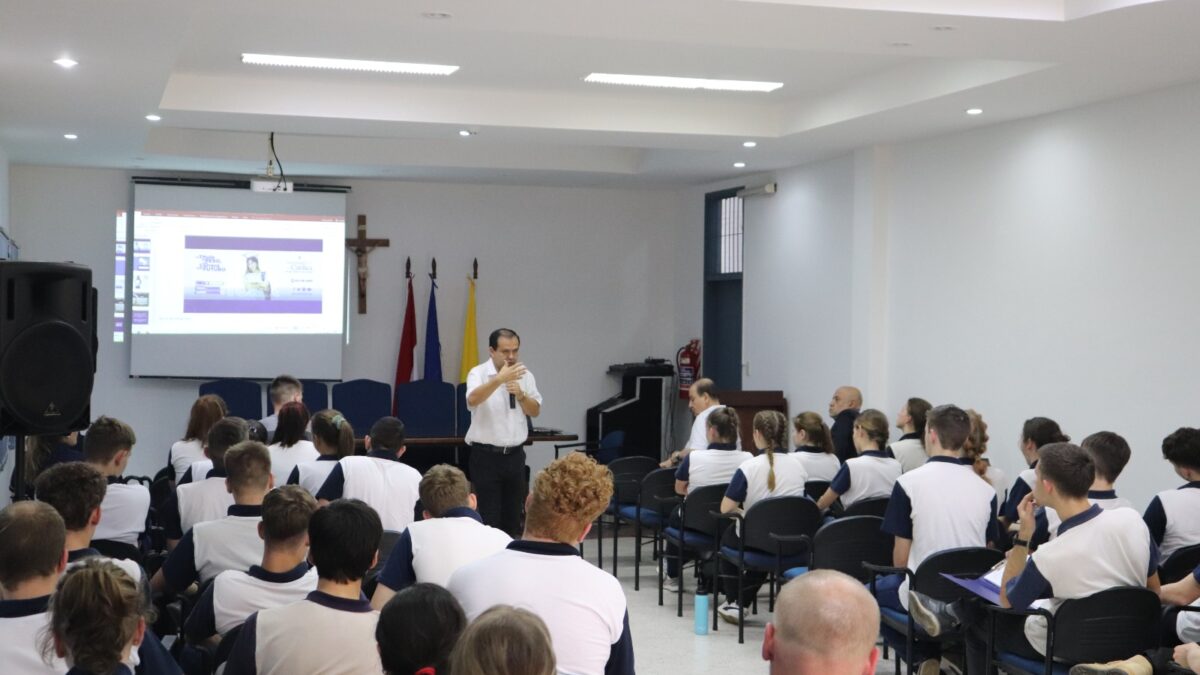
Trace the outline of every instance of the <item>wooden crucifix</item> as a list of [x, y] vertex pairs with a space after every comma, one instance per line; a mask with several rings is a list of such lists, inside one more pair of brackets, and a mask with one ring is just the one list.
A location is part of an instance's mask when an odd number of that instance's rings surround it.
[[358, 313], [364, 315], [367, 311], [367, 282], [369, 275], [368, 256], [376, 247], [390, 247], [390, 239], [373, 239], [367, 237], [367, 230], [366, 215], [359, 214], [357, 220], [357, 238], [346, 238], [346, 246], [355, 254], [357, 262], [358, 290]]

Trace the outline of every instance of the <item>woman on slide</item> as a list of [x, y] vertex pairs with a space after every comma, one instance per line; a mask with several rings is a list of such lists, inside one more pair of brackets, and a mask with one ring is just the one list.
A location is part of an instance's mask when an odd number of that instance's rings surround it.
[[246, 269], [244, 273], [244, 287], [247, 292], [266, 300], [270, 300], [271, 294], [271, 286], [269, 281], [267, 280], [266, 273], [260, 269], [257, 256], [250, 256], [246, 258]]
[[354, 455], [355, 439], [353, 428], [340, 412], [330, 409], [319, 411], [312, 419], [312, 431], [313, 443], [320, 456], [315, 460], [298, 463], [289, 476], [287, 483], [299, 485], [315, 496], [338, 461], [343, 457]]
[[809, 411], [798, 414], [793, 421], [793, 441], [796, 447], [795, 457], [805, 467], [809, 481], [832, 481], [842, 464], [837, 457], [830, 430], [818, 413]]
[[305, 438], [306, 432], [310, 417], [308, 410], [302, 402], [293, 401], [285, 404], [278, 410], [278, 423], [271, 444], [268, 448], [271, 459], [271, 469], [276, 485], [283, 485], [298, 464], [317, 460], [321, 456], [314, 444]]
[[173, 444], [168, 456], [168, 462], [174, 470], [174, 480], [177, 484], [194, 462], [206, 459], [203, 448], [211, 427], [218, 421], [227, 415], [226, 403], [219, 396], [210, 394], [199, 397], [194, 403], [191, 409], [187, 426], [183, 439]]

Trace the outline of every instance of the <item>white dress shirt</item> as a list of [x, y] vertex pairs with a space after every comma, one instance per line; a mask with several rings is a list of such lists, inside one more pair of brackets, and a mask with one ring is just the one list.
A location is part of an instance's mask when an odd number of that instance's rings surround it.
[[[515, 408], [509, 408], [509, 393], [503, 384], [487, 398], [474, 407], [468, 406], [472, 414], [470, 426], [465, 437], [467, 444], [483, 444], [504, 447], [521, 446], [528, 437], [528, 425], [519, 401]], [[468, 394], [497, 376], [498, 372], [492, 360], [488, 359], [469, 371], [466, 384], [466, 390]], [[543, 400], [537, 389], [535, 378], [531, 372], [527, 371], [518, 381], [524, 394], [541, 405]]]

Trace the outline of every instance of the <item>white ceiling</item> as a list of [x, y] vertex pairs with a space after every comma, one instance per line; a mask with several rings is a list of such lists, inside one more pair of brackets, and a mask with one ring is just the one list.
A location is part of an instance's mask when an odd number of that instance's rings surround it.
[[[736, 175], [735, 160], [755, 172], [788, 166], [870, 145], [948, 133], [1200, 79], [1200, 3], [1193, 0], [735, 0], [367, 0], [339, 3], [310, 0], [209, 0], [193, 3], [152, 0], [0, 0], [0, 143], [13, 162], [255, 174], [266, 164], [266, 132], [276, 131], [276, 147], [289, 174], [332, 177], [375, 176], [499, 182], [592, 185], [688, 185]], [[441, 78], [276, 69], [240, 64], [240, 53], [251, 52], [456, 64], [460, 72]], [[592, 71], [780, 81], [785, 87], [767, 94], [661, 90], [588, 84], [582, 78]], [[64, 71], [50, 61], [67, 53], [81, 64]], [[423, 19], [422, 12], [450, 12], [449, 20]], [[986, 114], [968, 118], [964, 109], [979, 106]], [[153, 111], [165, 118], [156, 124], [143, 119]], [[462, 127], [478, 131], [475, 137], [459, 138]]]

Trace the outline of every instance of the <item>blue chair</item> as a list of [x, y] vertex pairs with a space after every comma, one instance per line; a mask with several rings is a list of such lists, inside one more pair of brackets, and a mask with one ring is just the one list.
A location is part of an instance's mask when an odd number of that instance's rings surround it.
[[[643, 527], [651, 530], [654, 555], [658, 557], [659, 541], [670, 511], [679, 499], [674, 490], [675, 468], [661, 468], [652, 470], [641, 480], [635, 504], [618, 504], [617, 515], [618, 520], [634, 524], [635, 528], [635, 591], [640, 590], [640, 566], [642, 558], [642, 543]], [[662, 604], [661, 585], [659, 603]], [[614, 543], [614, 559], [616, 554]]]
[[[710, 558], [716, 554], [720, 546], [720, 539], [724, 528], [730, 522], [715, 516], [729, 484], [719, 484], [697, 488], [690, 493], [677, 508], [679, 515], [678, 526], [668, 526], [663, 533], [662, 541], [676, 546], [675, 556], [680, 574], [677, 594], [677, 616], [682, 617], [683, 569], [685, 565], [685, 553], [694, 553], [697, 570], [701, 561]], [[662, 601], [664, 552], [659, 553], [659, 575], [660, 605]]]
[[455, 436], [465, 436], [470, 426], [471, 420], [471, 414], [466, 402], [466, 383], [459, 383], [455, 388], [456, 407], [455, 422]]
[[875, 516], [849, 516], [829, 522], [819, 528], [813, 538], [812, 559], [809, 565], [786, 570], [783, 574], [784, 580], [791, 580], [805, 573], [810, 569], [830, 569], [842, 572], [864, 583], [870, 581], [863, 562], [879, 566], [888, 566], [892, 560], [894, 537], [882, 531], [882, 518]]
[[243, 379], [220, 379], [202, 383], [199, 387], [199, 395], [218, 395], [225, 401], [229, 414], [249, 420], [257, 420], [263, 418], [263, 393], [261, 385], [257, 382]]
[[367, 379], [357, 379], [335, 384], [332, 388], [332, 407], [338, 410], [349, 421], [358, 437], [365, 436], [376, 421], [391, 414], [392, 387], [385, 383]]
[[[605, 517], [609, 517], [613, 526], [613, 535], [612, 570], [613, 576], [617, 576], [618, 552], [618, 536], [621, 520], [618, 512], [621, 506], [636, 506], [643, 479], [650, 473], [658, 469], [658, 462], [652, 458], [643, 456], [633, 456], [614, 459], [608, 466], [613, 476], [614, 494], [607, 508], [596, 520], [597, 566], [603, 569], [603, 545]], [[583, 542], [580, 542], [580, 554], [583, 555]]]
[[455, 435], [455, 386], [441, 381], [419, 380], [399, 385], [396, 389], [395, 394], [397, 416], [405, 423], [407, 437], [451, 437]]
[[608, 433], [598, 442], [577, 442], [555, 445], [555, 459], [559, 458], [560, 451], [564, 449], [578, 449], [592, 456], [598, 463], [606, 465], [619, 458], [624, 445], [625, 437], [625, 432], [621, 430], [616, 430]]

